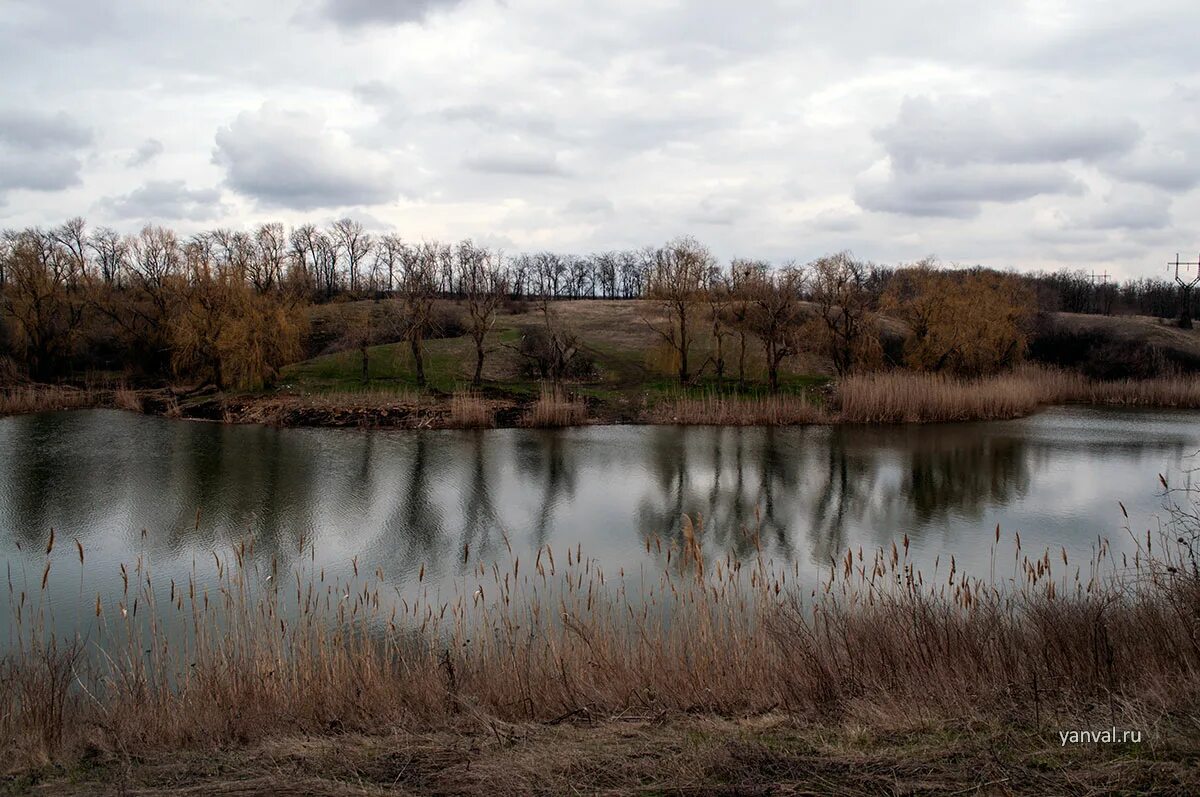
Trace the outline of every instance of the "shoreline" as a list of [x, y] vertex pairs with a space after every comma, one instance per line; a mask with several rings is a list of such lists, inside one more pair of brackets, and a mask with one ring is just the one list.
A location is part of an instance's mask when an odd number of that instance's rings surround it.
[[[519, 398], [492, 386], [486, 394], [470, 394], [466, 400], [472, 404], [464, 416], [457, 405], [462, 395], [391, 393], [385, 391], [310, 395], [282, 392], [273, 395], [224, 393], [213, 390], [190, 393], [167, 387], [142, 389], [98, 389], [37, 385], [0, 394], [0, 417], [79, 409], [115, 409], [171, 419], [271, 426], [278, 428], [333, 428], [402, 430], [445, 429], [565, 428], [602, 425], [635, 426], [734, 426], [753, 427], [889, 425], [1007, 420], [1029, 417], [1056, 405], [1164, 409], [1200, 409], [1200, 377], [1181, 378], [1170, 393], [1154, 391], [1164, 380], [1150, 380], [1072, 385], [1065, 390], [1052, 388], [1047, 396], [1012, 397], [1011, 385], [972, 398], [976, 405], [948, 408], [935, 405], [946, 402], [946, 396], [903, 397], [906, 407], [877, 406], [830, 410], [828, 404], [845, 402], [834, 389], [816, 398], [798, 394], [739, 396], [674, 397], [642, 395], [639, 400], [605, 401], [592, 397], [575, 397], [576, 414], [535, 414], [542, 399]], [[878, 405], [897, 400], [896, 385], [881, 386], [889, 395], [868, 397]], [[860, 377], [870, 390], [881, 392], [878, 383], [897, 377]]]

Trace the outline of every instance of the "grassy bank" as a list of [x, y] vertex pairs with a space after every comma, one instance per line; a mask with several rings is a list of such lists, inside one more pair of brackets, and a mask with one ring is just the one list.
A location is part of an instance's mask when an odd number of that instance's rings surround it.
[[[978, 579], [959, 572], [952, 557], [921, 573], [908, 558], [906, 539], [875, 552], [850, 551], [816, 575], [754, 556], [742, 561], [705, 548], [705, 530], [686, 519], [677, 540], [647, 540], [648, 573], [608, 573], [581, 549], [541, 548], [533, 560], [487, 563], [464, 557], [468, 574], [454, 595], [393, 594], [384, 574], [357, 560], [347, 581], [302, 564], [293, 573], [255, 557], [252, 542], [215, 556], [216, 584], [157, 584], [144, 560], [121, 570], [125, 593], [111, 604], [81, 600], [80, 612], [95, 614], [106, 657], [69, 639], [47, 638], [45, 596], [34, 573], [26, 594], [18, 577], [8, 593], [22, 645], [0, 669], [0, 746], [15, 777], [87, 777], [87, 770], [152, 778], [144, 762], [189, 760], [180, 751], [216, 751], [244, 769], [274, 750], [288, 759], [281, 772], [313, 782], [336, 773], [376, 770], [413, 791], [556, 790], [572, 779], [588, 789], [746, 787], [784, 780], [821, 791], [902, 776], [906, 791], [922, 793], [1004, 784], [1011, 792], [1160, 787], [1184, 793], [1200, 785], [1188, 762], [1200, 754], [1194, 731], [1200, 710], [1200, 582], [1188, 549], [1147, 537], [1135, 557], [1112, 557], [1102, 542], [1091, 562], [1070, 562], [1064, 552], [1024, 550], [1018, 537], [995, 535], [992, 574]], [[1141, 742], [1065, 749], [1058, 731], [1115, 727], [1143, 732]], [[41, 583], [50, 568], [83, 567], [87, 552], [50, 541]], [[649, 744], [674, 732], [698, 735], [642, 760], [636, 739]], [[560, 743], [590, 755], [532, 763]], [[930, 772], [902, 761], [944, 761]], [[187, 629], [180, 638], [161, 631], [172, 624]], [[382, 762], [384, 746], [404, 744]], [[1095, 767], [1075, 780], [1074, 765]], [[337, 750], [361, 738], [365, 749]]]

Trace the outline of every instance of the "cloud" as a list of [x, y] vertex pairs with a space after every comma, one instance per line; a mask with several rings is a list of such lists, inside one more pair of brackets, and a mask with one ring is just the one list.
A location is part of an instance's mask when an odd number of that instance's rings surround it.
[[1109, 197], [1103, 208], [1089, 215], [1080, 226], [1100, 230], [1157, 230], [1167, 228], [1171, 222], [1171, 198], [1160, 194], [1141, 197]]
[[80, 149], [92, 143], [93, 137], [90, 129], [77, 123], [64, 112], [50, 114], [34, 111], [0, 110], [0, 143], [27, 151], [68, 150]]
[[158, 221], [181, 220], [201, 221], [221, 215], [224, 209], [220, 202], [221, 193], [217, 188], [203, 189], [189, 189], [183, 180], [163, 180], [148, 182], [128, 194], [103, 198], [96, 204], [101, 210], [116, 218], [144, 221]]
[[1128, 119], [1079, 117], [1064, 113], [1060, 107], [1029, 108], [1018, 102], [1005, 99], [950, 96], [934, 98], [922, 96], [903, 100], [896, 121], [874, 132], [895, 165], [908, 169], [926, 162], [954, 166], [976, 163], [996, 163], [1019, 164], [1061, 162], [1071, 160], [1092, 161], [1127, 152], [1136, 144], [1143, 133], [1138, 125]]
[[271, 105], [265, 105], [257, 111], [240, 113], [229, 125], [218, 129], [212, 161], [225, 170], [227, 186], [234, 191], [253, 199], [266, 207], [302, 210], [388, 203], [396, 199], [399, 192], [391, 163], [381, 154], [354, 145], [345, 133], [327, 128], [321, 117], [302, 112], [282, 110]]
[[48, 192], [64, 190], [81, 184], [80, 172], [83, 164], [77, 152], [92, 143], [92, 132], [62, 112], [50, 114], [32, 110], [9, 110], [0, 110], [0, 200], [4, 199], [3, 192], [14, 189]]
[[1200, 151], [1193, 155], [1180, 149], [1157, 146], [1142, 149], [1118, 159], [1113, 160], [1103, 165], [1103, 171], [1112, 177], [1129, 182], [1138, 183], [1166, 190], [1187, 191], [1200, 184]]
[[80, 159], [70, 154], [48, 153], [39, 153], [35, 154], [0, 150], [0, 192], [12, 189], [23, 189], [37, 191], [59, 191], [81, 184], [80, 173], [82, 165]]
[[564, 176], [565, 172], [558, 162], [555, 153], [520, 147], [494, 149], [470, 155], [463, 160], [463, 164], [468, 170], [479, 173], [518, 176]]
[[576, 197], [569, 200], [562, 208], [563, 213], [571, 216], [588, 217], [609, 217], [615, 213], [615, 207], [610, 199], [600, 196], [592, 197]]
[[876, 130], [873, 137], [883, 146], [886, 156], [885, 176], [862, 175], [856, 185], [855, 200], [863, 209], [919, 217], [974, 218], [981, 214], [984, 203], [1013, 203], [1048, 194], [1082, 195], [1085, 186], [1071, 167], [1081, 163], [1095, 164], [1128, 153], [1140, 139], [1143, 131], [1129, 119], [1082, 119], [1053, 108], [1033, 107], [1009, 99], [949, 96], [905, 98], [894, 122]]
[[318, 13], [324, 18], [345, 29], [351, 29], [372, 26], [391, 26], [409, 23], [420, 23], [432, 13], [453, 8], [461, 4], [464, 0], [323, 0]]
[[147, 164], [161, 154], [164, 150], [162, 142], [154, 138], [148, 138], [139, 145], [126, 161], [126, 165], [131, 168], [139, 167]]
[[857, 204], [866, 210], [922, 217], [939, 217], [967, 219], [979, 216], [984, 202], [1010, 203], [1045, 194], [1081, 194], [1085, 188], [1068, 170], [1055, 166], [1018, 164], [1011, 166], [975, 164], [956, 168], [948, 168], [937, 165], [894, 171], [885, 180], [861, 181], [856, 187], [854, 197]]
[[686, 214], [686, 221], [690, 224], [728, 226], [733, 224], [746, 215], [746, 209], [743, 203], [737, 198], [711, 195], [703, 198], [697, 207]]

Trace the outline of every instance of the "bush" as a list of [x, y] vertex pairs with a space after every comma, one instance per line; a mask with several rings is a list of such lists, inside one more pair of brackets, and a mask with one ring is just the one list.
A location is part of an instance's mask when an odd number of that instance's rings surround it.
[[1196, 362], [1184, 353], [1171, 351], [1152, 343], [1121, 339], [1106, 329], [1071, 329], [1048, 314], [1042, 314], [1037, 320], [1029, 348], [1029, 358], [1036, 362], [1079, 371], [1089, 378], [1103, 380], [1156, 378], [1180, 371], [1193, 371], [1200, 368], [1200, 362]]
[[521, 337], [518, 352], [523, 358], [522, 371], [524, 375], [541, 379], [559, 378], [564, 379], [580, 379], [592, 376], [595, 372], [595, 365], [591, 356], [576, 346], [563, 346], [561, 341], [544, 325], [529, 325], [521, 328]]

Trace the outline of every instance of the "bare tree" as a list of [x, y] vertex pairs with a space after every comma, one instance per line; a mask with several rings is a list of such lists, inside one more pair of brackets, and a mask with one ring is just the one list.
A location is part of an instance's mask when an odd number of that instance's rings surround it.
[[744, 389], [746, 385], [746, 363], [747, 337], [750, 333], [749, 324], [751, 304], [750, 300], [751, 288], [757, 281], [766, 277], [770, 270], [769, 264], [763, 261], [755, 261], [743, 259], [734, 259], [731, 264], [724, 278], [726, 293], [728, 297], [726, 310], [729, 322], [738, 336], [738, 387]]
[[442, 247], [436, 243], [424, 243], [416, 247], [404, 246], [401, 257], [405, 269], [400, 285], [400, 293], [404, 311], [404, 337], [409, 343], [414, 365], [416, 382], [421, 388], [426, 385], [422, 347], [424, 339], [433, 326], [433, 306], [438, 284], [438, 268], [441, 261], [440, 254]]
[[476, 360], [472, 385], [481, 386], [486, 350], [486, 337], [495, 324], [497, 310], [507, 291], [507, 283], [499, 267], [500, 256], [473, 244], [469, 241], [464, 241], [458, 246], [460, 277], [470, 320], [470, 333], [475, 346]]
[[359, 292], [360, 286], [360, 272], [363, 264], [373, 248], [373, 239], [360, 222], [349, 218], [343, 218], [334, 222], [330, 230], [330, 235], [336, 248], [343, 258], [348, 272], [349, 282], [349, 290], [353, 293]]
[[689, 354], [694, 334], [690, 326], [694, 306], [702, 297], [705, 278], [712, 268], [713, 258], [708, 249], [691, 237], [683, 237], [675, 240], [656, 250], [648, 291], [649, 298], [656, 300], [668, 317], [665, 324], [643, 319], [647, 326], [660, 335], [678, 357], [678, 371], [680, 383], [685, 385], [689, 380]]
[[117, 285], [121, 275], [124, 270], [129, 249], [129, 244], [121, 235], [111, 228], [101, 227], [93, 231], [88, 240], [88, 245], [93, 253], [95, 266], [99, 271], [101, 282], [107, 286]]
[[759, 271], [753, 274], [745, 287], [749, 297], [748, 322], [750, 327], [762, 342], [767, 367], [770, 390], [776, 393], [779, 389], [779, 370], [783, 360], [797, 353], [797, 332], [801, 319], [800, 302], [804, 276], [801, 269], [790, 265], [774, 272]]
[[385, 292], [390, 293], [395, 290], [397, 271], [402, 268], [402, 255], [404, 248], [404, 243], [399, 235], [391, 233], [380, 236], [375, 249], [375, 264], [382, 284], [386, 285]]
[[857, 367], [877, 359], [879, 355], [879, 344], [870, 295], [865, 285], [870, 269], [869, 265], [854, 259], [847, 251], [815, 260], [809, 267], [812, 300], [817, 305], [817, 314], [814, 320], [812, 340], [829, 356], [838, 374], [848, 374]]
[[279, 287], [283, 281], [284, 265], [287, 259], [287, 242], [282, 224], [276, 222], [263, 224], [258, 227], [254, 236], [255, 249], [250, 276], [252, 283], [260, 293]]

